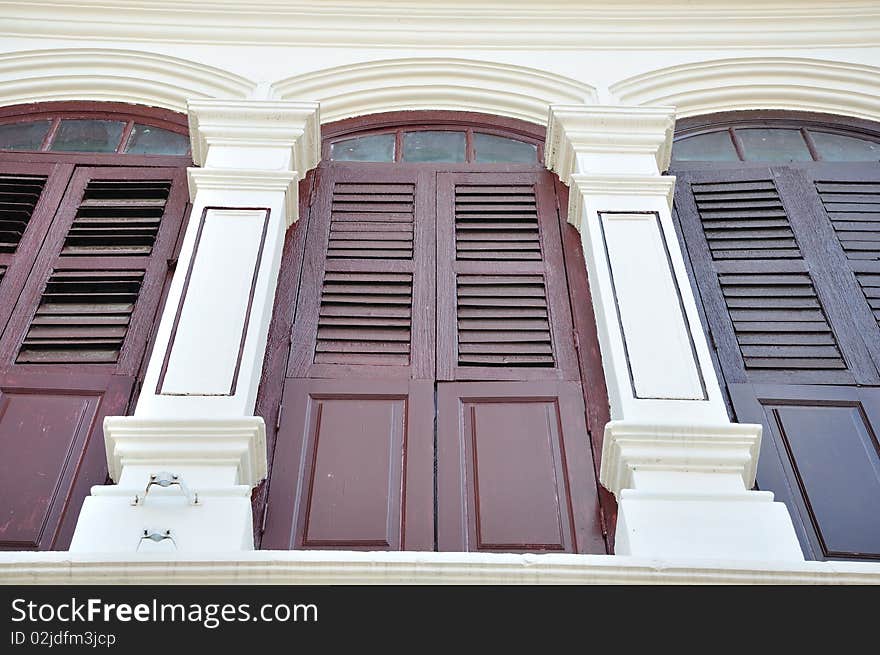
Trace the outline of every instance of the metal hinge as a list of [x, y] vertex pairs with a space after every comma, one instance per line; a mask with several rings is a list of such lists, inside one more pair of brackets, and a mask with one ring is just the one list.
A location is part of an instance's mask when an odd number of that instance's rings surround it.
[[268, 501], [268, 497], [263, 507], [261, 522], [260, 531], [260, 535], [264, 534], [266, 526], [267, 519]]
[[717, 346], [714, 335], [711, 329], [711, 327], [708, 331], [709, 340], [711, 345], [712, 349], [717, 351]]
[[283, 411], [283, 401], [279, 401], [276, 418], [275, 429], [277, 432], [280, 428]]
[[575, 348], [579, 353], [580, 347], [579, 338], [577, 330], [573, 328], [572, 331], [572, 335], [574, 343]]

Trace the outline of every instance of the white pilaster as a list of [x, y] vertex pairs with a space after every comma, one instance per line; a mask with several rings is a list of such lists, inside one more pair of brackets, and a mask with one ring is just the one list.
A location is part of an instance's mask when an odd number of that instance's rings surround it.
[[550, 110], [545, 162], [570, 186], [569, 220], [580, 230], [592, 294], [612, 418], [605, 430], [600, 478], [620, 503], [615, 546], [617, 554], [653, 557], [728, 556], [738, 559], [803, 559], [788, 512], [769, 492], [752, 492], [762, 427], [730, 424], [671, 217], [674, 177], [660, 175], [669, 165], [675, 110], [665, 107], [553, 105]]
[[85, 501], [71, 546], [71, 551], [231, 551], [253, 549], [250, 491], [266, 474], [265, 427], [261, 418], [253, 416], [286, 229], [297, 220], [298, 182], [318, 161], [320, 141], [317, 103], [296, 102], [199, 100], [189, 102], [190, 132], [194, 162], [202, 167], [188, 170], [192, 211], [134, 416], [106, 418], [104, 425], [109, 470], [117, 485], [95, 488]]

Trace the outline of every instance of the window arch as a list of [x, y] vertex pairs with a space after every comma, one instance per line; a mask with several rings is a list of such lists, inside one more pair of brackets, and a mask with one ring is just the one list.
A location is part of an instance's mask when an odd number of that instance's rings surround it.
[[876, 438], [880, 431], [880, 124], [829, 115], [792, 112], [751, 111], [710, 115], [682, 120], [677, 126], [671, 171], [676, 177], [675, 215], [689, 259], [693, 283], [714, 352], [719, 378], [727, 391], [732, 418], [743, 422], [764, 424], [757, 482], [787, 504], [806, 556], [816, 559], [880, 559], [880, 444]]
[[166, 110], [139, 107], [117, 103], [36, 103], [29, 105], [0, 109], [0, 152], [66, 152], [185, 156], [189, 155], [189, 141], [185, 116]]
[[677, 163], [692, 161], [775, 163], [796, 162], [880, 162], [880, 130], [876, 124], [861, 120], [818, 114], [770, 111], [753, 111], [728, 113], [680, 120], [677, 125], [671, 160]]

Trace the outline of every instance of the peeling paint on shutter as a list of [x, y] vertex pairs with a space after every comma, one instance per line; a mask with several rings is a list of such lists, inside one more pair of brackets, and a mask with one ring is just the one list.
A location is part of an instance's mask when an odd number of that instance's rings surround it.
[[14, 253], [32, 216], [46, 182], [47, 177], [29, 176], [0, 175], [0, 253]]
[[457, 260], [488, 260], [525, 261], [540, 260], [542, 256], [540, 242], [535, 190], [530, 186], [457, 185], [455, 189], [455, 212], [456, 256]]
[[325, 274], [322, 287], [314, 362], [332, 364], [379, 364], [408, 365], [410, 360], [410, 346], [412, 307], [412, 274], [334, 272], [330, 271]]
[[800, 252], [777, 190], [771, 180], [694, 184], [692, 188], [711, 254], [714, 260], [770, 259], [785, 259], [800, 258]]
[[875, 319], [880, 326], [880, 182], [836, 182], [818, 181], [814, 184], [837, 237]]
[[116, 363], [125, 339], [144, 276], [144, 271], [57, 271], [49, 279], [16, 361], [18, 363], [68, 364], [81, 363]]
[[63, 245], [62, 255], [109, 255], [113, 256], [136, 255], [149, 255], [153, 248], [170, 190], [171, 182], [164, 180], [91, 180], [87, 186], [73, 222]]
[[534, 366], [553, 367], [555, 363], [550, 327], [546, 289], [543, 275], [457, 275], [457, 295], [458, 365], [463, 366]]
[[414, 184], [401, 184], [337, 183], [334, 187], [327, 257], [332, 259], [361, 258], [412, 259], [413, 249]]

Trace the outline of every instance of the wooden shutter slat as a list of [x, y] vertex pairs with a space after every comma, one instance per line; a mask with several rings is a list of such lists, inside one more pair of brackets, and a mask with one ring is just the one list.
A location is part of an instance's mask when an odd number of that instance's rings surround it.
[[1, 175], [0, 180], [0, 231], [0, 253], [15, 253], [42, 193], [48, 177], [42, 176], [29, 176]]

